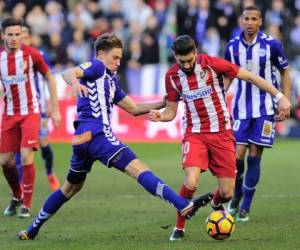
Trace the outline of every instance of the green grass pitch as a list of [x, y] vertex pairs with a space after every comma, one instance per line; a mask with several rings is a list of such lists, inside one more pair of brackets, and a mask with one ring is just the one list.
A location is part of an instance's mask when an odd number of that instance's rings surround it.
[[[36, 240], [23, 242], [16, 239], [15, 234], [20, 230], [25, 229], [32, 219], [5, 218], [1, 213], [8, 203], [10, 191], [2, 174], [0, 178], [0, 249], [146, 249], [223, 249], [300, 249], [300, 174], [300, 140], [277, 140], [274, 148], [266, 150], [262, 163], [262, 173], [260, 182], [252, 209], [250, 222], [237, 224], [235, 233], [228, 239], [222, 242], [216, 241], [208, 237], [204, 229], [204, 222], [211, 209], [207, 207], [201, 209], [193, 219], [187, 223], [186, 236], [182, 242], [169, 242], [168, 238], [174, 225], [175, 215], [175, 209], [158, 199], [149, 195], [131, 178], [115, 170], [106, 168], [99, 163], [95, 163], [82, 191], [69, 202], [63, 206], [61, 210], [45, 224]], [[132, 148], [142, 160], [149, 165], [152, 170], [173, 188], [177, 191], [182, 183], [183, 175], [180, 165], [180, 144], [130, 144]], [[37, 213], [46, 197], [50, 194], [46, 180], [42, 163], [38, 153], [36, 159], [37, 175], [33, 206], [33, 215]], [[71, 150], [70, 144], [54, 144], [55, 158], [55, 169], [61, 181], [64, 180], [68, 167]], [[201, 176], [198, 194], [210, 191], [216, 186], [216, 179], [207, 172]]]

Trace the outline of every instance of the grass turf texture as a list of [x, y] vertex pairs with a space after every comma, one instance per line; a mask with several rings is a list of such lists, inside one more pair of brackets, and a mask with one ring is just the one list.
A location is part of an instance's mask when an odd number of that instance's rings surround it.
[[[22, 242], [16, 239], [15, 234], [20, 230], [25, 229], [32, 219], [6, 218], [2, 214], [9, 200], [9, 191], [5, 180], [2, 175], [0, 183], [0, 235], [1, 249], [147, 249], [272, 249], [300, 249], [299, 229], [300, 225], [300, 206], [299, 158], [300, 140], [277, 140], [274, 148], [266, 150], [262, 163], [262, 175], [250, 216], [251, 220], [246, 223], [238, 223], [234, 234], [228, 239], [223, 242], [213, 240], [205, 233], [204, 222], [211, 209], [207, 207], [201, 209], [193, 219], [188, 222], [186, 236], [182, 242], [169, 242], [168, 238], [175, 223], [175, 209], [158, 199], [147, 194], [134, 180], [115, 170], [105, 168], [99, 163], [95, 163], [82, 191], [69, 202], [64, 205], [60, 211], [45, 224], [35, 241]], [[152, 170], [177, 191], [183, 181], [183, 173], [180, 167], [180, 146], [176, 144], [129, 144], [142, 160], [150, 166]], [[44, 172], [44, 168], [38, 153], [36, 157], [37, 174], [35, 192], [32, 211], [35, 216], [45, 199], [50, 193]], [[65, 177], [68, 167], [71, 150], [70, 144], [53, 144], [55, 155], [55, 170], [62, 182]], [[200, 179], [201, 184], [197, 194], [208, 192], [214, 188], [217, 180], [208, 173], [204, 173]]]

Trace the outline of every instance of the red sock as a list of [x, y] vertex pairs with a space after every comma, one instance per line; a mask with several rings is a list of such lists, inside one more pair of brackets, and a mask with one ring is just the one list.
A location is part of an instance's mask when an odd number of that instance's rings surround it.
[[22, 197], [22, 188], [19, 182], [19, 177], [16, 165], [12, 166], [8, 166], [7, 164], [2, 166], [3, 173], [12, 191], [13, 195], [14, 198], [21, 199]]
[[[180, 196], [187, 199], [192, 199], [194, 192], [195, 194], [196, 189], [192, 190], [188, 189], [185, 185], [182, 185], [182, 186], [179, 193]], [[177, 212], [176, 221], [176, 228], [180, 229], [184, 229], [185, 227], [185, 218], [182, 216], [181, 216], [179, 212]]]
[[213, 203], [216, 207], [217, 206], [221, 203], [222, 203], [222, 200], [220, 194], [219, 189], [216, 189], [214, 192], [213, 199]]
[[34, 186], [35, 180], [35, 168], [33, 162], [32, 164], [26, 165], [23, 166], [23, 184], [22, 182], [23, 188], [24, 197], [23, 202], [24, 206], [28, 208], [31, 208], [31, 204]]

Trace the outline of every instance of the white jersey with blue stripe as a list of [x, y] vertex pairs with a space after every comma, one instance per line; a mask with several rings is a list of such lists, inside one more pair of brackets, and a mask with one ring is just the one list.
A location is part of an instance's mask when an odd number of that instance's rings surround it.
[[112, 74], [104, 65], [101, 61], [96, 58], [78, 66], [83, 70], [84, 76], [80, 79], [80, 83], [88, 88], [88, 97], [77, 97], [77, 103], [78, 121], [97, 121], [97, 125], [101, 127], [105, 126], [110, 126], [110, 121], [112, 113], [113, 108], [113, 104], [116, 104], [123, 99], [126, 95], [119, 85], [119, 82], [115, 74]]
[[[40, 72], [36, 71], [34, 77], [39, 101], [41, 114], [44, 118], [46, 116], [47, 108], [48, 104], [49, 94], [47, 86], [47, 81], [43, 75]], [[48, 57], [45, 53], [44, 51], [39, 50], [39, 51], [43, 57], [49, 67], [51, 67]]]
[[[265, 79], [279, 89], [278, 79], [276, 73], [289, 67], [289, 65], [283, 50], [282, 44], [277, 40], [270, 36], [260, 31], [251, 45], [247, 44], [244, 39], [244, 33], [233, 39], [227, 44], [225, 52], [225, 59], [242, 67]], [[234, 120], [238, 120], [252, 118], [256, 118], [267, 115], [274, 115], [276, 111], [276, 105], [275, 101], [270, 94], [263, 91], [251, 83], [239, 79], [235, 79], [232, 84], [232, 89], [234, 94], [232, 106], [232, 112]]]

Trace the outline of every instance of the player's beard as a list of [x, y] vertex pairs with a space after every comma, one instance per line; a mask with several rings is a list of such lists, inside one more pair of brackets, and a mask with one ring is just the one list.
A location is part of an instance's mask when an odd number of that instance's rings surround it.
[[188, 70], [183, 67], [180, 67], [183, 72], [188, 75], [188, 74], [192, 74], [194, 71], [196, 62], [194, 62], [193, 66], [189, 69]]

